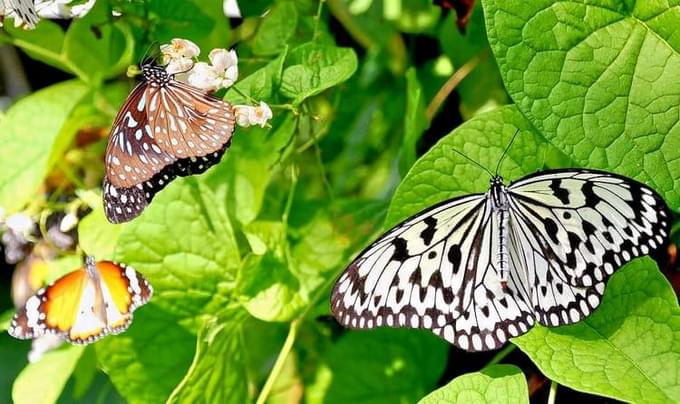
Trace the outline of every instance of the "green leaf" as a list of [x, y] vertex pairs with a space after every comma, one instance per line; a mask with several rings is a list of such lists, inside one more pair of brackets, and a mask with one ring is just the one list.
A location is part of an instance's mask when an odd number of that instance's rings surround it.
[[0, 149], [0, 206], [9, 211], [19, 210], [31, 200], [50, 167], [49, 162], [54, 144], [59, 142], [61, 137], [69, 137], [73, 134], [72, 130], [62, 130], [72, 110], [85, 94], [87, 88], [81, 81], [67, 81], [44, 89], [30, 95], [17, 102], [0, 121], [0, 142], [4, 145]]
[[448, 344], [426, 331], [398, 329], [375, 329], [377, 330], [349, 332], [345, 335], [325, 353], [313, 384], [309, 385], [305, 391], [307, 403], [403, 403], [414, 402], [432, 389], [445, 368], [448, 348]]
[[14, 403], [19, 404], [49, 403], [56, 402], [75, 368], [83, 352], [84, 348], [80, 346], [73, 346], [69, 345], [57, 350], [46, 353], [38, 362], [30, 364], [24, 368], [15, 380], [12, 390], [12, 398]]
[[212, 402], [241, 404], [249, 402], [248, 388], [243, 341], [241, 337], [241, 322], [233, 318], [228, 323], [218, 324], [209, 321], [201, 330], [198, 335], [196, 354], [193, 362], [188, 372], [169, 398], [168, 403], [202, 402], [207, 398]]
[[65, 35], [61, 54], [68, 60], [69, 64], [78, 68], [73, 73], [90, 83], [98, 83], [105, 79], [117, 76], [121, 73], [133, 62], [134, 42], [132, 34], [127, 25], [120, 23], [114, 23], [110, 22], [111, 8], [107, 2], [96, 2], [93, 8], [84, 18], [74, 19]]
[[87, 255], [94, 255], [97, 260], [109, 260], [113, 258], [114, 251], [120, 234], [128, 224], [119, 224], [117, 225], [111, 224], [106, 218], [100, 202], [99, 206], [80, 221], [78, 225], [78, 238], [80, 247]]
[[194, 354], [196, 336], [177, 324], [177, 318], [172, 314], [164, 311], [153, 303], [154, 296], [151, 303], [142, 307], [135, 312], [135, 319], [129, 329], [122, 334], [105, 338], [95, 344], [97, 356], [103, 371], [109, 376], [117, 391], [131, 404], [147, 404], [164, 403], [184, 376], [192, 361]]
[[73, 72], [73, 68], [65, 57], [62, 52], [63, 43], [65, 35], [61, 27], [54, 22], [47, 20], [43, 20], [32, 30], [28, 30], [13, 27], [13, 24], [5, 24], [3, 28], [11, 35], [10, 42], [23, 50], [32, 58], [53, 66], [64, 71]]
[[529, 395], [527, 383], [525, 377], [519, 368], [509, 365], [492, 365], [478, 372], [462, 375], [454, 379], [445, 386], [429, 394], [417, 403], [422, 404], [473, 403], [487, 404], [496, 403], [529, 403]]
[[169, 43], [174, 38], [186, 38], [196, 43], [201, 49], [203, 55], [207, 55], [213, 48], [224, 47], [229, 40], [230, 33], [228, 19], [223, 15], [222, 3], [211, 0], [183, 0], [179, 1], [161, 0], [150, 0], [147, 4], [149, 14], [148, 18], [153, 21], [152, 36], [159, 44]]
[[553, 144], [581, 165], [609, 170], [643, 181], [657, 189], [674, 208], [680, 208], [680, 82], [677, 73], [680, 69], [680, 36], [676, 35], [678, 2], [615, 2], [600, 0], [584, 2], [544, 0], [528, 2], [485, 0], [484, 5], [489, 38], [506, 86], [512, 98], [530, 121]]
[[288, 248], [286, 237], [286, 228], [282, 222], [252, 222], [243, 228], [244, 233], [251, 247], [253, 254], [247, 256], [244, 260], [238, 287], [239, 298], [242, 304], [252, 316], [264, 321], [291, 321], [305, 307], [306, 301], [299, 295], [300, 283], [291, 272], [286, 252]]
[[404, 120], [404, 139], [402, 143], [399, 164], [399, 170], [404, 175], [417, 159], [416, 150], [417, 143], [423, 132], [428, 128], [429, 124], [425, 111], [425, 106], [422, 91], [415, 68], [410, 68], [406, 74], [406, 80], [407, 84], [406, 93], [406, 112]]
[[285, 49], [285, 45], [288, 40], [294, 33], [297, 26], [298, 15], [296, 7], [292, 2], [286, 1], [275, 3], [275, 4], [262, 20], [252, 43], [252, 50], [255, 55], [271, 55], [278, 54], [283, 49]]
[[[12, 389], [12, 385], [15, 381], [18, 375], [22, 370], [28, 364], [27, 357], [31, 344], [29, 341], [21, 341], [14, 338], [7, 334], [4, 329], [0, 327], [0, 343], [0, 358], [2, 358], [2, 366], [0, 366], [0, 402], [7, 403], [12, 402], [11, 395]], [[9, 314], [13, 315], [14, 311], [12, 310]]]
[[6, 331], [9, 327], [9, 325], [14, 314], [14, 310], [8, 310], [1, 313], [0, 314], [0, 331]]
[[239, 129], [223, 164], [230, 181], [230, 189], [235, 190], [229, 196], [230, 200], [229, 205], [234, 217], [243, 225], [255, 220], [261, 209], [267, 187], [274, 172], [274, 165], [279, 158], [280, 150], [287, 146], [296, 130], [296, 121], [291, 115], [279, 116], [273, 123], [273, 129], [254, 127], [246, 129]]
[[187, 327], [195, 327], [200, 318], [218, 313], [228, 301], [240, 263], [240, 256], [231, 224], [227, 215], [225, 203], [226, 189], [206, 185], [212, 176], [224, 177], [224, 166], [216, 166], [203, 175], [184, 178], [175, 181], [159, 194], [139, 218], [127, 225], [120, 235], [114, 253], [116, 260], [130, 265], [144, 274], [155, 289], [153, 302], [174, 316]]
[[250, 255], [244, 260], [243, 267], [244, 281], [238, 286], [243, 305], [253, 317], [266, 321], [289, 321], [295, 318], [306, 305], [306, 302], [299, 293], [300, 283], [296, 277], [290, 272], [287, 262], [269, 252], [262, 256]]
[[651, 259], [646, 257], [634, 260], [618, 271], [608, 282], [602, 303], [590, 317], [575, 325], [552, 328], [537, 326], [527, 334], [513, 340], [534, 362], [546, 376], [573, 389], [610, 397], [627, 402], [675, 402], [680, 395], [680, 380], [677, 376], [680, 372], [680, 308], [674, 291]]
[[282, 78], [281, 93], [285, 96], [293, 99], [293, 104], [298, 104], [308, 98], [345, 81], [353, 75], [357, 68], [357, 56], [352, 48], [342, 48], [312, 43], [306, 43], [291, 50], [288, 60], [288, 66], [284, 69]]
[[114, 77], [122, 72], [132, 61], [134, 46], [132, 34], [128, 26], [122, 23], [110, 21], [110, 7], [107, 2], [97, 2], [93, 8], [85, 17], [74, 20], [65, 33], [59, 25], [47, 20], [42, 20], [35, 30], [26, 30], [5, 26], [11, 36], [11, 41], [14, 45], [23, 49], [33, 58], [75, 75], [83, 81], [93, 86], [97, 86], [103, 79]]
[[540, 136], [535, 133], [530, 125], [516, 107], [512, 105], [479, 115], [463, 124], [441, 140], [416, 162], [397, 189], [392, 200], [385, 226], [390, 227], [410, 216], [441, 201], [471, 193], [487, 192], [489, 185], [489, 176], [479, 167], [460, 156], [454, 150], [460, 152], [493, 172], [503, 152], [516, 132], [516, 137], [503, 162], [500, 172], [506, 180], [513, 180], [543, 168], [545, 156], [550, 148]]
[[235, 85], [235, 90], [229, 90], [224, 99], [234, 104], [248, 104], [248, 101], [242, 94], [250, 97], [255, 100], [268, 100], [272, 98], [275, 91], [280, 86], [283, 69], [283, 65], [288, 53], [288, 49], [286, 46], [281, 52], [278, 57], [268, 63], [268, 64], [249, 75], [245, 78], [238, 81]]

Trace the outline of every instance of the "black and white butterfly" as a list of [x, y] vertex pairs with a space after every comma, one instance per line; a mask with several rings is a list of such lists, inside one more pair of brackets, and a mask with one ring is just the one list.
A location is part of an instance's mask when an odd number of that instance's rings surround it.
[[470, 351], [496, 350], [510, 338], [524, 334], [537, 322], [549, 327], [575, 323], [590, 315], [601, 302], [607, 280], [612, 273], [633, 258], [646, 254], [665, 243], [670, 231], [670, 212], [664, 200], [652, 189], [634, 180], [611, 173], [586, 169], [563, 169], [538, 172], [505, 186], [501, 177], [493, 175], [488, 193], [468, 195], [445, 201], [423, 211], [395, 226], [362, 252], [341, 275], [334, 287], [331, 298], [331, 310], [339, 323], [349, 328], [404, 327], [428, 329], [460, 348]]
[[34, 29], [39, 20], [38, 14], [37, 14], [34, 0], [0, 0], [0, 26], [2, 26], [4, 16], [14, 18], [16, 26], [21, 26], [27, 29]]
[[114, 121], [108, 143], [105, 158], [106, 172], [103, 185], [105, 215], [111, 223], [127, 222], [139, 215], [150, 202], [156, 193], [177, 177], [198, 174], [203, 172], [221, 160], [223, 154], [230, 144], [234, 129], [235, 117], [232, 105], [197, 88], [177, 81], [160, 66], [148, 64], [142, 66], [143, 80], [133, 89]]

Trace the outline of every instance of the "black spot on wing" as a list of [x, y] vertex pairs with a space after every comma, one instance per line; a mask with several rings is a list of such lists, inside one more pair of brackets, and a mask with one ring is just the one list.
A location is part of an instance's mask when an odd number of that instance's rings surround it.
[[426, 227], [420, 234], [420, 236], [423, 241], [425, 245], [430, 245], [434, 236], [436, 229], [437, 221], [434, 217], [430, 216], [422, 220]]
[[563, 204], [568, 205], [569, 203], [569, 191], [566, 189], [561, 187], [561, 179], [553, 179], [550, 184], [550, 188], [553, 192], [555, 197], [557, 197]]

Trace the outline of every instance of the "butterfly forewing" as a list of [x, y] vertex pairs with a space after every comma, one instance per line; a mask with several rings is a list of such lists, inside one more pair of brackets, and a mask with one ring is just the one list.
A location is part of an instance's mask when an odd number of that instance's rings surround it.
[[143, 66], [144, 80], [131, 93], [114, 122], [106, 153], [106, 176], [103, 184], [105, 213], [110, 222], [117, 223], [128, 221], [139, 215], [151, 201], [155, 194], [177, 177], [201, 173], [219, 161], [230, 143], [234, 128], [234, 113], [231, 105], [200, 90], [176, 81], [160, 67]]
[[591, 170], [559, 170], [539, 173], [525, 178], [509, 186], [511, 214], [517, 226], [530, 228], [554, 272], [566, 281], [576, 286], [591, 286], [604, 281], [619, 267], [634, 258], [646, 254], [663, 244], [669, 232], [670, 220], [668, 207], [659, 195], [648, 187], [633, 180], [613, 174]]
[[172, 82], [165, 88], [161, 88], [150, 100], [146, 107], [153, 132], [159, 147], [177, 157], [204, 156], [221, 149], [225, 143], [230, 141], [234, 128], [234, 112], [230, 104], [203, 93], [197, 89], [179, 82]]
[[625, 263], [663, 244], [669, 233], [670, 213], [661, 197], [645, 185], [618, 175], [596, 171], [575, 169], [548, 171], [526, 177], [508, 187], [492, 188], [497, 192], [502, 192], [508, 203], [494, 198], [494, 193], [455, 198], [428, 209], [405, 221], [389, 231], [360, 254], [338, 279], [331, 297], [331, 310], [341, 324], [351, 328], [372, 328], [378, 326], [427, 328], [460, 348], [476, 351], [498, 348], [509, 338], [523, 334], [531, 328], [535, 321], [551, 326], [575, 323], [592, 313], [601, 301], [607, 278]]
[[154, 138], [152, 128], [147, 119], [146, 104], [149, 97], [158, 92], [158, 87], [152, 87], [140, 82], [131, 93], [114, 121], [107, 147], [105, 161], [107, 182], [118, 188], [128, 188], [144, 182], [152, 177], [164, 167], [172, 163], [177, 159], [171, 154], [166, 152], [159, 147]]

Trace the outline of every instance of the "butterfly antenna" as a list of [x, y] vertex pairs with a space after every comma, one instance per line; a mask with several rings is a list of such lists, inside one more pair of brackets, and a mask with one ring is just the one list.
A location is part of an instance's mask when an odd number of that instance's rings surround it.
[[490, 177], [494, 177], [493, 173], [490, 171], [485, 167], [476, 161], [472, 159], [463, 153], [459, 151], [454, 148], [452, 148], [453, 151], [475, 165], [479, 167], [487, 173], [488, 173]]
[[499, 171], [502, 163], [506, 156], [516, 137], [519, 132], [519, 129], [517, 129], [508, 145], [506, 147], [498, 162], [496, 167], [494, 176], [498, 176]]
[[156, 48], [159, 43], [157, 40], [153, 40], [148, 46], [145, 50], [145, 51], [141, 60], [141, 66], [143, 66], [148, 64], [152, 62], [155, 58], [154, 53], [156, 53]]

